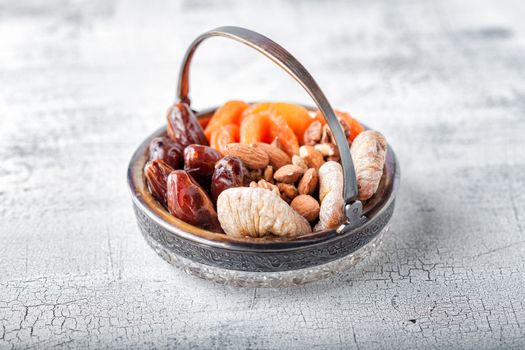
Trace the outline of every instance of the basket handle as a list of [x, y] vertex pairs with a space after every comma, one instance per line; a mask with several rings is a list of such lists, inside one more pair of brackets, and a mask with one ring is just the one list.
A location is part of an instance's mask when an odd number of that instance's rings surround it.
[[363, 224], [366, 219], [362, 215], [362, 204], [357, 198], [358, 191], [356, 177], [348, 143], [343, 130], [330, 104], [316, 82], [300, 62], [281, 46], [270, 39], [258, 33], [244, 28], [231, 26], [222, 26], [204, 33], [195, 39], [186, 51], [180, 70], [177, 92], [179, 100], [190, 104], [189, 93], [189, 69], [192, 58], [196, 49], [205, 39], [216, 36], [232, 39], [253, 48], [266, 56], [284, 70], [300, 84], [311, 97], [325, 118], [335, 139], [341, 159], [344, 179], [343, 187], [344, 211], [348, 221], [336, 230], [343, 233]]

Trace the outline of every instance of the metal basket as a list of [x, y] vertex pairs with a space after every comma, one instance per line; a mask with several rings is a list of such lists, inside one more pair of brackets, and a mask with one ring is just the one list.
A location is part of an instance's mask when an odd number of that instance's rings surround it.
[[[175, 218], [159, 203], [152, 196], [147, 187], [143, 170], [148, 158], [148, 145], [153, 138], [166, 134], [166, 128], [162, 127], [147, 138], [138, 148], [131, 159], [128, 170], [128, 182], [139, 227], [146, 240], [159, 255], [172, 264], [184, 269], [187, 273], [218, 282], [242, 286], [276, 287], [302, 284], [330, 276], [353, 265], [367, 255], [379, 241], [380, 233], [384, 231], [393, 213], [400, 172], [398, 163], [392, 148], [388, 146], [384, 172], [378, 190], [374, 196], [363, 204], [357, 198], [357, 182], [348, 143], [332, 107], [315, 81], [302, 65], [287, 51], [279, 45], [261, 34], [240, 27], [221, 27], [205, 33], [195, 39], [186, 52], [180, 71], [178, 87], [178, 98], [189, 104], [189, 67], [196, 48], [207, 38], [217, 36], [233, 39], [257, 50], [272, 60], [303, 86], [325, 118], [333, 134], [340, 154], [344, 177], [345, 223], [334, 229], [315, 232], [295, 239], [277, 238], [273, 240], [249, 238], [241, 239], [200, 229]], [[198, 118], [209, 118], [217, 108], [212, 108], [204, 111], [196, 112]]]

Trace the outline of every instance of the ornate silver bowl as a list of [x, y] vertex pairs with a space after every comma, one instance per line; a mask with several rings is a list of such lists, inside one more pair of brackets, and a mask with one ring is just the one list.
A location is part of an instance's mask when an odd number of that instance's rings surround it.
[[[275, 287], [301, 284], [330, 276], [353, 265], [364, 257], [380, 242], [380, 238], [393, 214], [400, 172], [394, 151], [389, 145], [382, 179], [375, 195], [364, 203], [357, 200], [357, 185], [354, 168], [345, 135], [331, 106], [313, 78], [299, 62], [282, 47], [260, 34], [239, 27], [221, 27], [203, 34], [194, 41], [187, 51], [182, 65], [178, 88], [179, 100], [189, 103], [188, 93], [189, 89], [188, 78], [190, 62], [197, 46], [208, 37], [221, 36], [241, 42], [257, 50], [275, 62], [303, 86], [325, 117], [338, 146], [345, 179], [344, 191], [346, 222], [335, 229], [316, 232], [293, 239], [279, 238], [271, 240], [250, 238], [240, 239], [204, 230], [186, 223], [174, 217], [159, 203], [152, 196], [147, 187], [143, 170], [148, 158], [148, 145], [153, 138], [164, 135], [167, 128], [162, 127], [147, 138], [134, 153], [128, 168], [128, 182], [139, 227], [146, 240], [159, 255], [172, 264], [184, 269], [187, 273], [219, 282], [243, 286]], [[209, 118], [217, 108], [196, 112], [197, 118]]]

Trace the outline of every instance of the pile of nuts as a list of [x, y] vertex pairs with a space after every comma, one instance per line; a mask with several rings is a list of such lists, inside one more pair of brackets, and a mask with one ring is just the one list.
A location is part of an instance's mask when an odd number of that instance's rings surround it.
[[[343, 174], [337, 147], [329, 128], [320, 113], [314, 116], [300, 106], [282, 103], [264, 103], [251, 105], [238, 101], [230, 101], [217, 110], [204, 129], [187, 104], [175, 103], [168, 111], [167, 137], [158, 137], [150, 142], [150, 159], [144, 169], [147, 183], [152, 194], [175, 217], [206, 230], [223, 233], [234, 237], [298, 236], [315, 231], [338, 227], [343, 221]], [[351, 146], [352, 158], [355, 164], [360, 200], [367, 200], [376, 192], [382, 176], [387, 147], [384, 137], [376, 131], [367, 131], [346, 113], [336, 112]]]

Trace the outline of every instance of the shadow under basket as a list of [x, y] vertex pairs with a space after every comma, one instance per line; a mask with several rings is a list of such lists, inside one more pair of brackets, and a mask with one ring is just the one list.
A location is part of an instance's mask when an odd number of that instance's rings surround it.
[[[178, 94], [180, 100], [189, 103], [188, 92], [188, 74], [189, 64], [196, 48], [204, 39], [213, 36], [222, 36], [239, 41], [262, 52], [283, 68], [306, 89], [316, 104], [316, 108], [307, 107], [310, 111], [320, 110], [330, 126], [338, 147], [344, 174], [344, 191], [346, 223], [335, 229], [314, 232], [294, 239], [278, 238], [237, 238], [200, 229], [174, 217], [152, 196], [147, 187], [143, 170], [149, 155], [148, 145], [153, 138], [165, 135], [166, 131], [164, 127], [151, 134], [135, 151], [128, 168], [128, 182], [131, 191], [133, 206], [140, 230], [148, 243], [163, 259], [189, 274], [219, 283], [247, 287], [285, 287], [303, 284], [332, 276], [353, 266], [373, 252], [380, 243], [384, 234], [388, 229], [388, 223], [393, 214], [396, 194], [400, 179], [400, 169], [393, 150], [388, 146], [383, 174], [377, 193], [363, 204], [357, 200], [357, 183], [346, 137], [330, 105], [313, 79], [300, 64], [284, 49], [269, 39], [257, 33], [239, 27], [221, 27], [199, 36], [189, 48], [184, 59], [180, 76]], [[196, 113], [198, 118], [208, 118], [215, 112], [216, 107]]]

